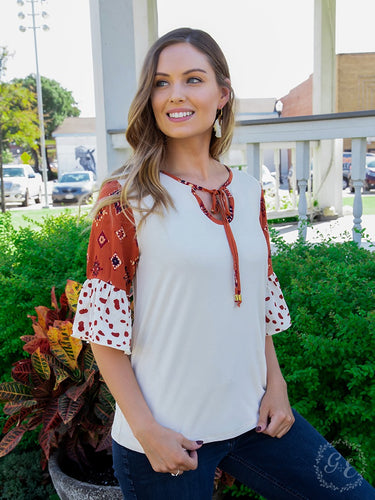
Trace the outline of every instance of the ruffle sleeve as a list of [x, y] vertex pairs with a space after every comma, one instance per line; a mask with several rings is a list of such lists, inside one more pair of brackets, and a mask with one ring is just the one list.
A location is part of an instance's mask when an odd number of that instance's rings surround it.
[[[77, 309], [73, 326], [73, 336], [80, 339], [123, 350], [127, 354], [131, 354], [131, 335], [132, 331], [131, 310], [131, 301], [132, 285], [139, 256], [135, 225], [132, 212], [128, 207], [125, 211], [120, 202], [115, 202], [102, 208], [97, 214], [92, 225], [87, 255], [87, 278], [80, 293]], [[108, 183], [102, 188], [99, 199], [118, 194], [122, 188], [118, 182], [114, 181]]]
[[271, 249], [264, 195], [263, 191], [261, 192], [260, 209], [260, 223], [266, 240], [268, 252], [268, 273], [265, 294], [265, 309], [266, 335], [272, 335], [288, 329], [291, 325], [290, 314], [277, 277], [273, 270], [272, 265]]
[[272, 335], [288, 329], [291, 325], [290, 314], [279, 284], [279, 280], [274, 272], [268, 279], [266, 286], [265, 307], [266, 331], [266, 335]]
[[81, 291], [74, 323], [73, 328], [73, 336], [82, 340], [96, 343], [122, 350], [127, 354], [131, 354], [131, 334], [132, 324], [130, 303], [125, 291], [98, 279], [87, 279], [84, 284]]

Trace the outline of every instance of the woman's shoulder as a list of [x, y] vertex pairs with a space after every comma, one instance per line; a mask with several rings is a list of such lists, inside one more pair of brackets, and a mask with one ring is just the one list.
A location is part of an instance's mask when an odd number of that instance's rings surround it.
[[120, 180], [116, 179], [110, 179], [108, 180], [103, 182], [102, 186], [101, 186], [98, 199], [100, 200], [117, 196], [120, 196], [121, 191], [122, 187]]

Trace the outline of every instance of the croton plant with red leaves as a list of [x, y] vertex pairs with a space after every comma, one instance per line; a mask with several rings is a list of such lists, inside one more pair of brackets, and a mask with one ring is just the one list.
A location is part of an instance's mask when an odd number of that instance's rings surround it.
[[37, 316], [31, 316], [34, 334], [21, 336], [25, 350], [30, 356], [15, 363], [12, 369], [12, 382], [0, 383], [0, 402], [5, 403], [3, 410], [7, 417], [2, 433], [0, 444], [0, 457], [4, 456], [16, 447], [25, 433], [40, 428], [39, 441], [44, 457], [44, 466], [53, 450], [63, 447], [67, 456], [79, 464], [87, 463], [86, 452], [88, 447], [97, 451], [110, 450], [111, 444], [110, 432], [114, 414], [115, 402], [100, 374], [89, 344], [83, 343], [78, 339], [71, 337], [73, 320], [81, 285], [69, 280], [58, 304], [54, 289], [51, 291], [52, 309], [44, 306], [35, 307]]

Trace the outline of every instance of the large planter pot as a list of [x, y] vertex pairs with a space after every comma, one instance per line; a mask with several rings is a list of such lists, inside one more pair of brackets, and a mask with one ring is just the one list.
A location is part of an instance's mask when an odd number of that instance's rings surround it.
[[[62, 471], [60, 466], [58, 453], [54, 453], [50, 458], [48, 464], [49, 473], [55, 489], [60, 499], [61, 500], [124, 500], [119, 486], [107, 486], [90, 484], [76, 479], [69, 476]], [[213, 492], [212, 500], [220, 500], [225, 499], [221, 488]]]
[[61, 500], [122, 500], [123, 498], [120, 487], [116, 486], [95, 485], [80, 481], [69, 476], [64, 473], [59, 466], [58, 456], [55, 452], [50, 458], [48, 464], [49, 473], [56, 491]]

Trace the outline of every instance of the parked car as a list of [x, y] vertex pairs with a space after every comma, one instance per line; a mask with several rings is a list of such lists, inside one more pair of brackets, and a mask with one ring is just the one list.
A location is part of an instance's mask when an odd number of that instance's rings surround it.
[[[369, 153], [366, 156], [365, 179], [363, 183], [363, 190], [368, 191], [375, 188], [375, 154]], [[349, 180], [349, 185], [351, 192], [354, 192], [354, 188], [351, 177], [351, 165], [350, 163]]]
[[53, 204], [64, 203], [89, 203], [92, 199], [93, 193], [96, 188], [96, 184], [93, 175], [92, 171], [73, 171], [62, 174], [61, 178], [54, 185], [52, 193], [52, 200]]
[[262, 186], [265, 191], [268, 190], [275, 191], [276, 189], [276, 183], [275, 174], [270, 172], [270, 171], [267, 166], [263, 164], [262, 167]]
[[42, 176], [34, 171], [30, 165], [22, 164], [9, 164], [3, 166], [4, 193], [5, 199], [5, 203], [17, 203], [27, 207], [33, 198], [37, 204], [41, 202], [43, 186]]
[[351, 152], [344, 152], [343, 155], [343, 189], [346, 189], [349, 185], [350, 180], [351, 162]]

